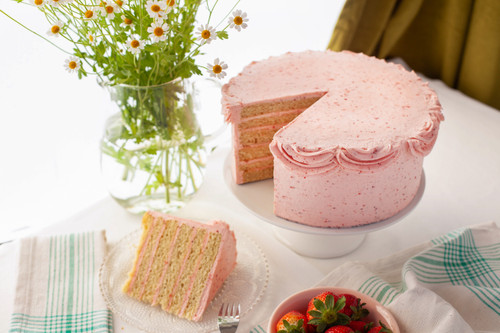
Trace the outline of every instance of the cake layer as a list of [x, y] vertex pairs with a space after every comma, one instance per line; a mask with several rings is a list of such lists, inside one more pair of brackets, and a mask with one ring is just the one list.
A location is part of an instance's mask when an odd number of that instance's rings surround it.
[[247, 183], [261, 180], [268, 179], [273, 177], [273, 167], [267, 167], [269, 168], [255, 169], [246, 171], [241, 173], [241, 177], [242, 183]]
[[242, 131], [240, 131], [239, 136], [239, 144], [244, 147], [245, 146], [260, 144], [269, 144], [273, 140], [274, 134], [286, 124], [282, 123], [279, 124], [253, 128]]
[[[325, 93], [322, 91], [318, 91], [320, 92], [310, 94], [309, 96], [298, 95], [291, 98], [287, 98], [280, 100], [261, 101], [261, 100], [254, 103], [250, 103], [242, 107], [240, 115], [238, 116], [242, 119], [256, 116], [270, 113], [300, 109], [305, 109], [317, 101]], [[225, 89], [223, 86], [223, 90]]]
[[264, 144], [241, 147], [237, 152], [238, 158], [240, 162], [247, 162], [255, 159], [259, 159], [265, 157], [272, 157], [272, 155], [269, 149], [269, 143], [264, 143]]
[[160, 305], [163, 310], [186, 319], [199, 320], [215, 294], [236, 264], [236, 245], [234, 235], [226, 223], [219, 221], [214, 221], [210, 224], [204, 224], [163, 214], [152, 212], [147, 212], [142, 219], [143, 231], [133, 267], [129, 274], [129, 278], [123, 288], [124, 292], [137, 299], [152, 305]]
[[286, 124], [293, 120], [297, 115], [304, 111], [304, 109], [293, 109], [284, 111], [274, 112], [264, 114], [254, 117], [243, 119], [244, 120], [237, 125], [240, 131], [251, 128], [273, 125], [280, 124]]

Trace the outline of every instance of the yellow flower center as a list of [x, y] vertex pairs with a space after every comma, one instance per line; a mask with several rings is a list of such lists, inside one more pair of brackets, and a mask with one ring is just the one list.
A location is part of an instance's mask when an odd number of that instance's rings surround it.
[[155, 36], [160, 37], [164, 34], [164, 30], [160, 27], [156, 27], [153, 32]]
[[75, 61], [71, 61], [68, 63], [68, 67], [71, 69], [75, 69], [77, 67], [77, 63]]
[[209, 39], [211, 35], [210, 31], [208, 30], [203, 30], [201, 33], [201, 37], [204, 39]]
[[85, 18], [89, 19], [93, 17], [94, 16], [94, 12], [91, 10], [87, 10], [84, 15], [85, 17]]
[[124, 18], [123, 22], [128, 25], [132, 24], [132, 20], [129, 18]]
[[120, 7], [122, 7], [124, 3], [122, 0], [115, 0], [115, 3]]
[[222, 71], [222, 67], [219, 65], [214, 65], [213, 68], [213, 72], [216, 74], [220, 74]]
[[109, 14], [113, 13], [114, 11], [114, 10], [113, 6], [106, 6], [105, 9], [105, 11]]
[[175, 2], [176, 4], [175, 0], [167, 0], [167, 6], [171, 7], [175, 6]]
[[43, 0], [35, 0], [34, 3], [35, 5], [40, 6], [43, 4]]
[[132, 40], [130, 43], [130, 44], [132, 48], [136, 48], [140, 46], [140, 42], [136, 40]]
[[91, 43], [94, 41], [94, 37], [92, 35], [88, 35], [88, 38]]
[[60, 27], [56, 25], [55, 25], [51, 28], [51, 32], [54, 34], [56, 34], [60, 32]]
[[244, 22], [243, 21], [242, 17], [238, 16], [236, 16], [233, 21], [236, 25], [240, 25]]
[[159, 5], [154, 4], [154, 5], [151, 6], [151, 10], [156, 13], [160, 12], [161, 9]]

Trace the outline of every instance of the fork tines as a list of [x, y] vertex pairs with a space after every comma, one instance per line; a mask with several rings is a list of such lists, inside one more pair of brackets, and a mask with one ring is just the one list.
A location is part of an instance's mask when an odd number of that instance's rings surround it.
[[234, 333], [238, 327], [240, 316], [240, 304], [229, 304], [223, 303], [220, 308], [217, 320], [218, 322], [219, 329], [221, 333]]
[[240, 311], [240, 304], [229, 304], [223, 303], [220, 308], [218, 316], [221, 317], [226, 317], [230, 318], [239, 319]]

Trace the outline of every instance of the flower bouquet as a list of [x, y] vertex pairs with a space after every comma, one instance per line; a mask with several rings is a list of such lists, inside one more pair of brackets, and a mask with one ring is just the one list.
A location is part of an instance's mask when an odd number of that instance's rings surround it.
[[[206, 155], [205, 140], [196, 118], [196, 87], [189, 78], [203, 74], [203, 69], [212, 78], [220, 79], [226, 75], [227, 64], [218, 58], [204, 67], [195, 61], [206, 44], [227, 39], [231, 29], [237, 32], [247, 27], [247, 14], [236, 8], [240, 0], [235, 1], [218, 22], [213, 22], [214, 13], [221, 0], [30, 0], [29, 4], [38, 8], [48, 21], [46, 36], [31, 29], [0, 9], [0, 12], [69, 55], [63, 65], [68, 72], [77, 74], [79, 78], [95, 75], [100, 85], [109, 90], [111, 98], [119, 111], [108, 120], [101, 144], [101, 167], [111, 195], [131, 212], [142, 212], [149, 209], [169, 211], [180, 207], [201, 185]], [[57, 45], [57, 38], [69, 41], [73, 48], [70, 52]], [[197, 22], [201, 13], [206, 17], [202, 23]], [[26, 0], [14, 0], [22, 4]]]

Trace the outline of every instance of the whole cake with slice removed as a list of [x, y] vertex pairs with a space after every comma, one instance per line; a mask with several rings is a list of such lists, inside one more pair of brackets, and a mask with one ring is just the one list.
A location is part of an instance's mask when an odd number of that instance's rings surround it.
[[276, 215], [289, 220], [317, 227], [350, 227], [368, 224], [394, 216], [411, 202], [417, 192], [421, 180], [423, 159], [433, 148], [443, 116], [440, 104], [434, 91], [413, 72], [408, 71], [401, 66], [359, 53], [324, 51], [308, 51], [286, 54], [252, 63], [224, 86], [222, 102], [226, 120], [233, 124], [233, 170], [235, 182], [239, 184], [274, 177], [274, 211]]
[[158, 305], [167, 312], [190, 320], [199, 321], [211, 301], [236, 265], [237, 252], [235, 235], [227, 223], [220, 221], [213, 221], [207, 224], [155, 212], [146, 212], [142, 220], [142, 233], [133, 265], [123, 289], [126, 294], [138, 300], [153, 305]]

